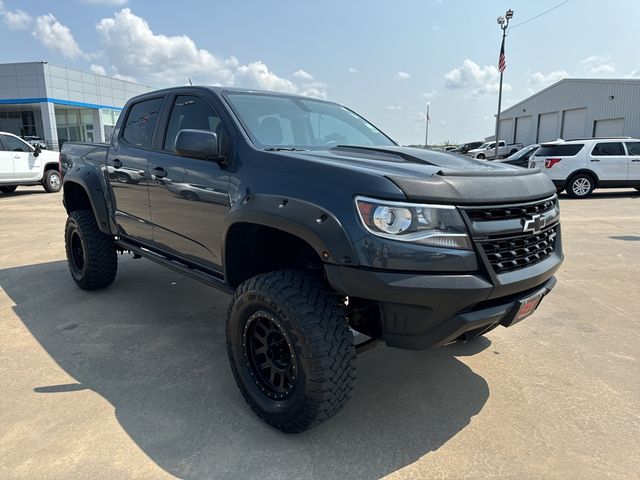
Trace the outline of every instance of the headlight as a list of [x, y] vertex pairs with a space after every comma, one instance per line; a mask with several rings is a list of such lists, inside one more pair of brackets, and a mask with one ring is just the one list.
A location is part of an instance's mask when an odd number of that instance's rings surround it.
[[447, 248], [472, 249], [465, 225], [456, 207], [443, 205], [426, 205], [378, 200], [365, 197], [356, 197], [356, 205], [361, 220], [368, 231], [378, 236], [399, 241]]

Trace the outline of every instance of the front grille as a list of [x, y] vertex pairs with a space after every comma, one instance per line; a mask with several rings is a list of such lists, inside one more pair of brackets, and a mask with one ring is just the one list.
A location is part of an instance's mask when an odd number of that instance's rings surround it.
[[484, 221], [505, 220], [517, 218], [521, 218], [535, 214], [541, 214], [551, 210], [556, 206], [557, 198], [553, 197], [545, 200], [534, 203], [522, 205], [492, 207], [472, 208], [465, 209], [471, 221]]
[[479, 242], [487, 257], [495, 273], [499, 274], [527, 267], [539, 262], [547, 258], [553, 253], [557, 234], [558, 225], [555, 225], [537, 234], [526, 234], [507, 238], [495, 239]]

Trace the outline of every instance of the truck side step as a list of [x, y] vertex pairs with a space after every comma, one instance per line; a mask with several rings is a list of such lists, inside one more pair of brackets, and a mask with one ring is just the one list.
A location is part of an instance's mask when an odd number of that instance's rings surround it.
[[139, 256], [153, 261], [159, 264], [211, 286], [228, 294], [233, 294], [234, 292], [226, 283], [223, 278], [219, 277], [198, 269], [189, 266], [176, 260], [166, 257], [146, 248], [140, 246], [120, 238], [115, 241], [116, 245], [121, 248], [129, 251], [133, 253], [134, 257]]

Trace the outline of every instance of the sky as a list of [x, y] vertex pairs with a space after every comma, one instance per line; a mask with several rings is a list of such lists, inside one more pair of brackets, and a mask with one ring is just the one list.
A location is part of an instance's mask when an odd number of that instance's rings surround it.
[[0, 62], [42, 61], [132, 80], [157, 88], [192, 83], [235, 86], [291, 92], [336, 101], [353, 109], [403, 144], [424, 144], [426, 104], [430, 103], [429, 143], [475, 141], [493, 134], [498, 95], [498, 55], [502, 33], [495, 19], [510, 8], [515, 12], [508, 31], [503, 93], [503, 110], [564, 77], [583, 78], [640, 78], [640, 30], [636, 27], [640, 12], [640, 2], [633, 0], [571, 0], [537, 19], [518, 25], [559, 4], [564, 0], [367, 0], [325, 0], [318, 2], [295, 0], [190, 0], [172, 1], [150, 0], [0, 0]]

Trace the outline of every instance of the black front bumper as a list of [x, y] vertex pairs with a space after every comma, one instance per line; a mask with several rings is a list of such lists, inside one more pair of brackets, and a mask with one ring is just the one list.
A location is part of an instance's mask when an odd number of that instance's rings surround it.
[[499, 324], [509, 325], [521, 300], [540, 290], [546, 295], [557, 283], [554, 275], [563, 260], [561, 249], [544, 260], [529, 267], [502, 275], [462, 274], [430, 274], [404, 273], [329, 265], [325, 266], [329, 283], [338, 291], [344, 294], [377, 302], [380, 307], [381, 324], [384, 340], [389, 346], [417, 350], [425, 349], [449, 343], [468, 331]]

